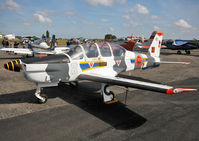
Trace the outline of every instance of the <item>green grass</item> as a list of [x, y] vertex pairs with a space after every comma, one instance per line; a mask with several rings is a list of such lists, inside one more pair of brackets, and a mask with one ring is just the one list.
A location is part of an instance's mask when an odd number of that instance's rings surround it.
[[0, 46], [2, 46], [2, 40], [4, 39], [0, 39]]
[[57, 40], [58, 46], [66, 46], [66, 40]]

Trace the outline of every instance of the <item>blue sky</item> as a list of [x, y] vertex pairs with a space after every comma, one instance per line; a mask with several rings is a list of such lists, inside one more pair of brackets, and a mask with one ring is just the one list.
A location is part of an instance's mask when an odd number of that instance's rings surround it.
[[165, 1], [159, 0], [47, 0], [0, 0], [0, 32], [5, 34], [14, 33], [17, 35], [36, 35], [40, 37], [47, 30], [49, 30], [51, 34], [54, 34], [58, 37], [68, 38], [81, 36], [89, 38], [104, 38], [104, 34], [110, 33], [115, 35], [118, 37], [125, 37], [132, 34], [138, 36], [144, 35], [147, 39], [153, 30], [162, 30], [164, 33], [164, 38], [180, 39], [191, 39], [195, 38], [199, 39], [199, 0], [169, 0]]

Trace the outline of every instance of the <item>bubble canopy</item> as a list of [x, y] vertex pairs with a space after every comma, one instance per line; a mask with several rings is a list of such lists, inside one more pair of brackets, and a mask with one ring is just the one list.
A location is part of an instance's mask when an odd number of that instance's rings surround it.
[[96, 43], [88, 44], [78, 45], [74, 47], [67, 53], [71, 58], [73, 60], [77, 60], [93, 58], [108, 57], [115, 57], [124, 56], [125, 52], [125, 49], [120, 46], [120, 45], [112, 43], [108, 43], [106, 42], [104, 43]]

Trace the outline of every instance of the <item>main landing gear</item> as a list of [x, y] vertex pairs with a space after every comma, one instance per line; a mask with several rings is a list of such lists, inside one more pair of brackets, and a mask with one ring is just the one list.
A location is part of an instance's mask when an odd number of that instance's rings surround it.
[[179, 50], [178, 49], [177, 54], [181, 55], [179, 54], [181, 54], [183, 53]]
[[101, 93], [103, 96], [104, 102], [107, 104], [109, 104], [114, 103], [119, 101], [115, 98], [115, 97], [114, 93], [108, 89], [108, 86], [110, 86], [106, 84], [102, 84], [101, 89]]
[[189, 55], [192, 53], [188, 50], [185, 50], [186, 54]]
[[[188, 55], [192, 54], [191, 53], [189, 50], [185, 50], [185, 53]], [[179, 50], [178, 49], [177, 54], [181, 55], [179, 54], [181, 54], [183, 53]]]

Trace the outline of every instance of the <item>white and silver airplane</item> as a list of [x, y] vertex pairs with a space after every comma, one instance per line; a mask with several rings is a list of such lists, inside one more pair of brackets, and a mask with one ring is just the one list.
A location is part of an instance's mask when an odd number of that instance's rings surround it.
[[18, 72], [21, 71], [25, 76], [25, 78], [36, 83], [37, 87], [35, 95], [38, 99], [39, 103], [45, 103], [47, 100], [47, 96], [43, 93], [42, 88], [46, 87], [57, 86], [61, 82], [69, 83], [74, 82], [81, 80], [88, 80], [101, 83], [101, 93], [103, 97], [105, 103], [112, 103], [117, 102], [113, 92], [108, 90], [108, 86], [113, 85], [117, 85], [147, 90], [169, 94], [176, 94], [184, 92], [190, 92], [197, 91], [197, 89], [180, 88], [176, 88], [173, 86], [168, 86], [166, 85], [140, 81], [117, 77], [122, 72], [129, 71], [137, 69], [141, 69], [152, 68], [159, 66], [162, 62], [159, 56], [160, 54], [160, 47], [162, 40], [163, 36], [163, 32], [159, 31], [153, 33], [154, 39], [150, 46], [147, 54], [143, 54], [126, 50], [120, 46], [116, 44], [111, 44], [107, 43], [99, 44], [95, 43], [87, 46], [79, 45], [73, 48], [67, 53], [58, 54], [40, 58], [30, 58], [22, 60], [17, 60], [9, 62], [4, 64], [4, 68], [9, 70]]
[[[52, 40], [50, 46], [48, 46], [45, 42], [39, 41], [38, 43], [38, 41], [31, 43], [33, 42], [29, 42], [28, 44], [28, 48], [12, 48], [0, 47], [0, 51], [12, 52], [17, 54], [21, 54], [34, 56], [34, 54], [47, 54], [45, 55], [57, 54], [68, 51], [71, 48], [67, 47], [55, 47], [55, 35], [53, 35]], [[37, 50], [34, 48], [37, 48], [41, 50]]]
[[15, 40], [15, 34], [8, 34], [3, 37], [5, 37], [9, 40]]

